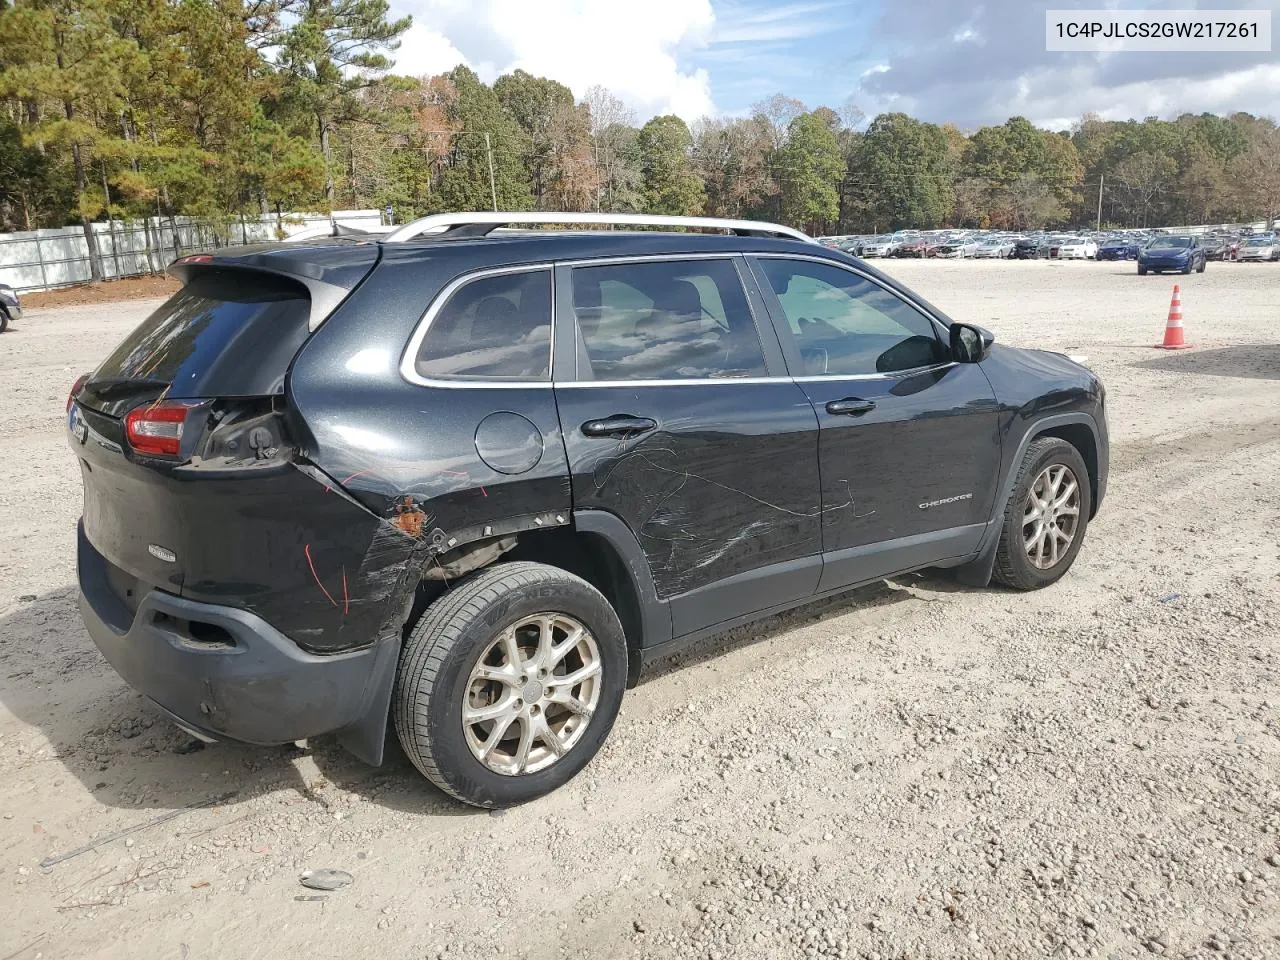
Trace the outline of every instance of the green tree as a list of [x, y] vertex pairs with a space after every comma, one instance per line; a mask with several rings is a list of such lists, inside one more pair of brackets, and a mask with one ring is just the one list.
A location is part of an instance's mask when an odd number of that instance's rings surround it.
[[834, 111], [821, 109], [796, 117], [789, 126], [786, 144], [778, 151], [778, 166], [782, 181], [782, 209], [785, 220], [816, 233], [838, 218], [840, 211], [839, 185], [845, 169], [835, 131], [840, 123]]
[[577, 168], [578, 160], [586, 151], [589, 134], [589, 123], [586, 109], [579, 116], [571, 90], [563, 84], [516, 69], [513, 73], [501, 76], [494, 83], [493, 90], [502, 106], [523, 131], [522, 160], [529, 173], [534, 205], [538, 209], [546, 208], [549, 192], [556, 192], [556, 206], [564, 203], [567, 194], [577, 204], [576, 194], [583, 181]]
[[354, 93], [370, 85], [375, 77], [389, 70], [391, 63], [383, 52], [397, 49], [400, 35], [411, 25], [411, 16], [389, 21], [387, 0], [297, 0], [286, 9], [297, 18], [282, 38], [277, 63], [285, 78], [282, 104], [296, 115], [307, 118], [314, 129], [326, 167], [324, 195], [331, 208], [334, 197], [331, 139], [334, 122], [359, 109]]
[[[111, 137], [97, 121], [118, 113], [125, 99], [123, 68], [137, 57], [137, 47], [112, 30], [111, 8], [107, 0], [29, 0], [21, 6], [0, 11], [0, 62], [5, 66], [0, 78], [0, 93], [33, 104], [38, 121], [26, 131], [25, 141], [41, 148], [69, 153], [76, 199], [74, 214], [82, 226], [88, 251], [92, 281], [103, 279], [98, 243], [90, 222], [103, 210], [104, 199], [91, 179], [95, 149], [110, 148]], [[46, 113], [39, 106], [45, 102], [54, 108]]]
[[504, 109], [493, 89], [481, 82], [475, 73], [465, 66], [458, 66], [448, 76], [456, 92], [456, 98], [448, 107], [447, 116], [457, 134], [453, 137], [451, 159], [441, 178], [439, 196], [444, 208], [453, 210], [526, 209], [532, 204], [529, 176], [522, 159], [525, 140], [523, 131]]
[[870, 219], [875, 228], [932, 227], [944, 222], [954, 203], [953, 173], [950, 166], [946, 136], [938, 126], [921, 122], [901, 113], [881, 114], [873, 120], [862, 139], [853, 177], [857, 183], [864, 218]]
[[652, 118], [640, 129], [637, 140], [642, 176], [642, 196], [645, 213], [674, 215], [692, 215], [701, 211], [705, 198], [703, 183], [693, 171], [691, 160], [692, 136], [684, 121], [672, 114]]

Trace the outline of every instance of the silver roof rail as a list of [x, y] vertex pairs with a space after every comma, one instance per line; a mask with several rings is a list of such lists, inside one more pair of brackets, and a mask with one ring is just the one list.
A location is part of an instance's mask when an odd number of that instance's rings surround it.
[[740, 235], [781, 237], [811, 243], [817, 242], [803, 232], [782, 225], [758, 221], [704, 217], [632, 214], [550, 212], [491, 212], [486, 211], [436, 214], [420, 218], [398, 228], [383, 238], [384, 243], [397, 243], [412, 240], [424, 234], [431, 234], [443, 239], [456, 239], [484, 237], [499, 227], [514, 224], [560, 224], [689, 227], [726, 230]]

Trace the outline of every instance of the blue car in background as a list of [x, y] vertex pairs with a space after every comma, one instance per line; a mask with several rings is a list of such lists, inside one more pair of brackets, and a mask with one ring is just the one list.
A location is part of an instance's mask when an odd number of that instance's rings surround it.
[[1138, 252], [1138, 275], [1144, 275], [1149, 271], [1158, 273], [1164, 270], [1176, 270], [1184, 274], [1189, 274], [1194, 270], [1203, 274], [1208, 256], [1205, 248], [1194, 236], [1163, 236], [1155, 238]]
[[1141, 243], [1137, 239], [1129, 238], [1110, 238], [1100, 244], [1096, 256], [1097, 260], [1107, 260], [1114, 261], [1138, 259], [1141, 247]]

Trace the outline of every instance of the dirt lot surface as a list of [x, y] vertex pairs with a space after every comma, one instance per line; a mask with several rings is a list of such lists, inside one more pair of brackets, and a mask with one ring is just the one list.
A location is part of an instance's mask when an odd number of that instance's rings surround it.
[[81, 306], [156, 297], [168, 297], [180, 287], [178, 281], [166, 275], [135, 277], [113, 280], [97, 284], [86, 284], [45, 292], [24, 294], [22, 298], [24, 309]]
[[[1108, 383], [1113, 450], [1110, 492], [1074, 569], [1059, 585], [1034, 594], [959, 588], [943, 574], [909, 577], [743, 630], [654, 669], [627, 698], [610, 742], [583, 775], [553, 796], [497, 816], [460, 806], [439, 795], [399, 757], [371, 770], [327, 742], [306, 751], [217, 745], [198, 751], [118, 680], [90, 643], [76, 614], [73, 543], [80, 482], [60, 431], [67, 388], [154, 305], [153, 301], [32, 311], [0, 344], [0, 740], [0, 958], [119, 957], [640, 958], [1202, 956], [1280, 958], [1280, 266], [1220, 264], [1180, 280], [1191, 352], [1156, 352], [1174, 279], [1136, 276], [1132, 264], [889, 262], [886, 267], [957, 318], [990, 325], [1004, 342], [1083, 353]], [[323, 897], [297, 883], [304, 868], [349, 870], [354, 884]], [[133, 827], [139, 830], [45, 869], [41, 861]]]

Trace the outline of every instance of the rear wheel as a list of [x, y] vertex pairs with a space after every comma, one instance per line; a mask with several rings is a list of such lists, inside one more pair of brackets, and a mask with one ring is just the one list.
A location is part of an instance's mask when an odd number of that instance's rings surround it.
[[1039, 589], [1055, 582], [1069, 569], [1078, 553], [1086, 531], [1091, 510], [1091, 491], [1087, 468], [1079, 452], [1069, 443], [1056, 437], [1044, 437], [1031, 442], [1026, 452], [1007, 505], [993, 576], [1001, 584], [1020, 590]]
[[9, 317], [6, 311], [2, 308], [0, 308], [0, 333], [3, 333], [7, 328], [9, 321]]
[[616, 613], [602, 594], [584, 580], [551, 566], [517, 561], [488, 568], [459, 585], [428, 607], [406, 642], [398, 670], [392, 710], [396, 732], [410, 760], [434, 784], [457, 799], [481, 807], [503, 807], [523, 803], [553, 791], [577, 774], [595, 756], [617, 717], [626, 680], [627, 646]]
[[1196, 270], [1197, 273], [1204, 273], [1206, 269], [1207, 265], [1207, 258], [1200, 262]]

